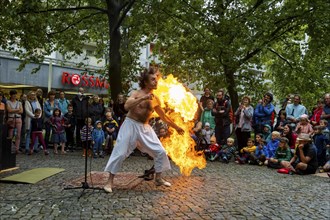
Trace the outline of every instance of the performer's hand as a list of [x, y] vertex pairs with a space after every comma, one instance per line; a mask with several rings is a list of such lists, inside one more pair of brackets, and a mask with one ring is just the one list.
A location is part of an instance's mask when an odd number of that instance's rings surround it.
[[179, 127], [177, 127], [176, 130], [180, 135], [183, 135], [185, 131], [181, 128]]

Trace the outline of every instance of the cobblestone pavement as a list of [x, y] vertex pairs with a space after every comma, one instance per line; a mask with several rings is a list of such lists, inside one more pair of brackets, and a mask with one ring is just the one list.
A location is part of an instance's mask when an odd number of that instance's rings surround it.
[[[181, 176], [178, 169], [174, 164], [171, 171], [164, 173], [165, 178], [173, 184], [171, 188], [163, 187], [156, 187], [152, 181], [144, 181], [135, 188], [128, 190], [114, 190], [113, 194], [108, 194], [101, 190], [63, 190], [63, 184], [67, 181], [78, 177], [84, 174], [84, 161], [79, 151], [65, 155], [50, 155], [46, 157], [40, 153], [32, 156], [18, 155], [17, 160], [18, 170], [0, 174], [0, 178], [34, 168], [41, 167], [53, 167], [64, 168], [65, 171], [39, 182], [35, 184], [18, 184], [0, 183], [0, 219], [329, 219], [330, 213], [330, 179], [312, 175], [304, 176], [279, 174], [274, 170], [264, 167], [245, 165], [238, 165], [234, 163], [226, 164], [218, 162], [209, 162], [206, 168], [201, 170], [195, 169], [189, 177]], [[131, 156], [124, 163], [122, 171], [142, 173], [146, 169], [150, 168], [153, 162], [144, 157], [138, 156]], [[88, 171], [103, 171], [108, 158], [88, 160]]]

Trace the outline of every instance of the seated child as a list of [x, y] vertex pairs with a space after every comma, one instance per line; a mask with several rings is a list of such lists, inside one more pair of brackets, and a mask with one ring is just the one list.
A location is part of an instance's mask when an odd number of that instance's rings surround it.
[[276, 149], [278, 148], [280, 137], [280, 133], [276, 131], [273, 131], [271, 135], [271, 141], [268, 143], [267, 144], [264, 149], [264, 154], [266, 159], [264, 163], [266, 165], [268, 165], [268, 160], [273, 157], [275, 156]]
[[30, 145], [30, 150], [27, 155], [31, 155], [33, 152], [33, 147], [37, 137], [39, 141], [42, 144], [45, 156], [46, 155], [50, 154], [49, 153], [47, 150], [45, 142], [43, 136], [42, 132], [43, 126], [43, 118], [40, 117], [42, 110], [37, 108], [34, 112], [35, 116], [35, 117], [31, 119], [31, 129], [32, 141]]
[[322, 133], [328, 141], [327, 145], [326, 146], [326, 160], [330, 160], [330, 146], [329, 142], [330, 140], [329, 133], [329, 129], [327, 128], [328, 122], [327, 120], [323, 119], [321, 121], [320, 119], [320, 123], [319, 121], [321, 127], [323, 128]]
[[103, 153], [102, 144], [104, 143], [105, 137], [104, 131], [102, 129], [102, 122], [100, 121], [96, 121], [96, 124], [95, 129], [93, 129], [92, 135], [93, 153], [93, 157], [96, 158], [98, 156], [102, 158], [104, 157]]
[[213, 159], [217, 153], [221, 150], [221, 147], [216, 143], [216, 139], [215, 136], [212, 136], [210, 140], [210, 144], [207, 150], [206, 148], [204, 151], [206, 158], [207, 159], [211, 161], [215, 160]]
[[267, 124], [265, 124], [263, 128], [263, 132], [262, 133], [264, 141], [265, 139], [265, 144], [267, 144], [270, 140], [271, 142], [271, 135], [272, 129], [271, 131], [271, 126]]
[[320, 126], [315, 126], [314, 129], [313, 141], [315, 146], [317, 150], [317, 154], [318, 166], [323, 166], [326, 162], [326, 150], [328, 143], [329, 145], [329, 141], [326, 137], [322, 132], [323, 128]]
[[264, 152], [265, 142], [261, 133], [255, 135], [256, 143], [256, 150], [254, 154], [252, 153], [250, 156], [248, 163], [254, 165], [263, 165], [263, 164], [265, 160], [265, 156]]
[[251, 155], [255, 153], [256, 147], [253, 139], [251, 138], [249, 138], [247, 142], [247, 146], [240, 150], [241, 156], [237, 156], [235, 162], [239, 164], [245, 164], [250, 157]]
[[227, 138], [227, 144], [222, 146], [220, 151], [211, 159], [212, 161], [218, 158], [219, 158], [225, 163], [229, 163], [229, 162], [232, 157], [232, 156], [236, 156], [235, 151], [236, 153], [236, 147], [234, 145], [234, 139], [232, 138]]
[[288, 145], [288, 139], [284, 137], [283, 136], [280, 140], [278, 148], [276, 150], [274, 157], [271, 157], [268, 161], [268, 165], [266, 165], [270, 168], [273, 168], [278, 169], [283, 168], [282, 164], [280, 163], [283, 161], [290, 161], [290, 160], [292, 157], [291, 151], [289, 146]]
[[298, 135], [302, 133], [303, 133], [307, 134], [312, 135], [314, 131], [312, 126], [309, 122], [308, 117], [306, 114], [302, 114], [304, 115], [301, 115], [300, 120], [297, 125], [295, 131]]

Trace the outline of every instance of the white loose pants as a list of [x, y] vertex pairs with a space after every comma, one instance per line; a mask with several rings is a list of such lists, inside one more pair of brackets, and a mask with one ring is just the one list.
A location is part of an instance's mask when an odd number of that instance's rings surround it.
[[144, 124], [128, 117], [126, 117], [119, 131], [115, 145], [104, 171], [114, 174], [118, 173], [120, 170], [124, 160], [131, 154], [136, 147], [138, 141], [140, 146], [139, 150], [150, 155], [150, 156], [154, 158], [154, 167], [156, 172], [162, 172], [171, 169], [170, 163], [165, 150], [162, 145], [156, 134], [152, 128], [149, 124]]

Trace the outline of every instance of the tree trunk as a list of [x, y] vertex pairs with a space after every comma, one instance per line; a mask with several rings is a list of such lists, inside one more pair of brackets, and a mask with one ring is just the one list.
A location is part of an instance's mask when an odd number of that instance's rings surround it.
[[118, 94], [122, 92], [122, 88], [121, 65], [121, 55], [120, 51], [121, 35], [119, 28], [120, 27], [115, 27], [120, 18], [120, 7], [116, 0], [109, 0], [111, 1], [107, 1], [108, 5], [108, 9], [109, 15], [108, 13], [109, 27], [110, 45], [109, 58], [109, 81], [111, 94], [111, 98], [116, 101]]
[[239, 105], [238, 97], [238, 94], [236, 89], [236, 85], [234, 77], [235, 70], [227, 66], [224, 66], [224, 71], [227, 83], [228, 84], [227, 89], [230, 97], [233, 110], [235, 112]]

